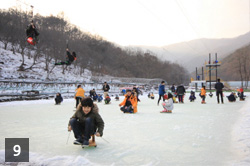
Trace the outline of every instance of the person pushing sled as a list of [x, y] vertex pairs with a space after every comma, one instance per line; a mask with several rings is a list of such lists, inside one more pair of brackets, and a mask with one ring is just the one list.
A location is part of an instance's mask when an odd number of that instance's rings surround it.
[[[68, 126], [68, 131], [74, 130], [73, 131], [76, 139], [73, 143], [76, 145], [82, 145], [82, 148], [92, 146], [96, 146], [94, 139], [94, 134], [100, 138], [103, 134], [104, 126], [104, 122], [98, 112], [98, 108], [96, 104], [94, 104], [91, 98], [87, 97], [82, 100], [80, 104], [79, 104], [75, 113], [70, 119]], [[90, 139], [92, 135], [93, 139], [91, 141]]]

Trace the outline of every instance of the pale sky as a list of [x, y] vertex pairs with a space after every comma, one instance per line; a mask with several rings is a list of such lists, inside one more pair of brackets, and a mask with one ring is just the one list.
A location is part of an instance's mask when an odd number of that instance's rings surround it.
[[30, 10], [29, 5], [33, 5], [35, 13], [39, 13], [43, 15], [56, 15], [60, 12], [63, 11], [70, 22], [76, 25], [85, 31], [102, 36], [106, 40], [125, 46], [132, 45], [162, 46], [189, 40], [200, 38], [229, 38], [238, 36], [249, 32], [250, 28], [250, 17], [249, 4], [250, 0], [0, 0], [0, 8], [6, 8], [13, 7], [20, 4], [24, 10]]

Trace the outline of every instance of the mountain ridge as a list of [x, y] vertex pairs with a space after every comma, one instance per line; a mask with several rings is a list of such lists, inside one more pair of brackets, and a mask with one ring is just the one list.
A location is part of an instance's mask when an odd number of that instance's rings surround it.
[[129, 46], [126, 48], [137, 49], [142, 49], [140, 50], [151, 52], [162, 60], [166, 60], [177, 63], [184, 66], [190, 73], [194, 71], [196, 67], [201, 67], [205, 61], [208, 61], [208, 56], [210, 52], [213, 56], [216, 52], [218, 56], [218, 60], [221, 60], [232, 53], [236, 50], [240, 48], [245, 46], [250, 43], [250, 32], [243, 34], [233, 38], [225, 38], [215, 39], [203, 38], [191, 40], [160, 47], [150, 46]]

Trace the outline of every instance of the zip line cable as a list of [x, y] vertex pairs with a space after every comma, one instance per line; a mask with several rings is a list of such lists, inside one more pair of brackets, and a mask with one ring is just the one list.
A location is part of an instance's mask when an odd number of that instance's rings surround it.
[[[143, 7], [151, 14], [156, 18], [157, 18], [157, 19], [160, 23], [164, 25], [164, 27], [165, 27], [171, 31], [172, 32], [174, 32], [174, 30], [167, 25], [166, 24], [166, 23], [161, 20], [158, 16], [145, 5], [141, 2], [138, 0], [136, 1]], [[186, 42], [183, 43], [185, 44], [198, 55], [201, 54], [189, 44]], [[167, 51], [167, 49], [165, 48], [163, 49]], [[177, 34], [180, 36], [180, 33]]]
[[[34, 17], [34, 6], [25, 2], [24, 2], [20, 0], [16, 0], [16, 8], [18, 5], [18, 3], [22, 4], [26, 6], [26, 11], [29, 6], [31, 9], [32, 20]], [[37, 13], [41, 12], [40, 11], [40, 10], [36, 8]], [[21, 6], [20, 8], [22, 9]]]
[[[178, 1], [179, 0], [175, 0], [175, 1], [180, 9], [182, 13], [185, 17], [193, 30], [196, 34], [198, 38], [201, 38], [199, 34], [192, 23], [184, 10], [182, 6]], [[201, 41], [201, 42], [206, 50], [209, 52], [210, 52], [206, 45], [205, 45], [203, 41]]]

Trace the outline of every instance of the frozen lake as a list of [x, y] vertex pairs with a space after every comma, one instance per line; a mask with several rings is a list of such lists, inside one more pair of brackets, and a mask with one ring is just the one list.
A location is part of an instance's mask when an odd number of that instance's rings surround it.
[[207, 97], [206, 100], [207, 104], [200, 104], [201, 100], [196, 93], [197, 100], [193, 103], [188, 102], [188, 96], [185, 97], [184, 104], [175, 104], [174, 109], [172, 114], [166, 114], [158, 113], [163, 109], [161, 105], [157, 107], [157, 99], [153, 100], [149, 99], [145, 96], [141, 97], [141, 102], [139, 102], [137, 114], [123, 114], [119, 109], [118, 105], [124, 97], [120, 97], [120, 101], [115, 101], [113, 97], [110, 105], [104, 105], [104, 103], [98, 103], [101, 115], [105, 123], [103, 139], [96, 136], [97, 148], [92, 148], [82, 149], [81, 146], [73, 145], [74, 138], [73, 131], [70, 135], [68, 144], [66, 144], [68, 136], [67, 125], [70, 117], [73, 115], [75, 102], [73, 99], [67, 99], [60, 105], [54, 105], [54, 100], [25, 101], [21, 101], [5, 103], [0, 103], [0, 165], [4, 163], [4, 149], [5, 138], [29, 138], [30, 163], [19, 163], [19, 165], [41, 165], [45, 166], [72, 165], [113, 165], [117, 166], [124, 165], [185, 165], [209, 165], [213, 166], [232, 165], [250, 165], [249, 153], [250, 149], [250, 108], [249, 97], [244, 101], [232, 103], [225, 101], [225, 104], [217, 104], [215, 95], [213, 98]]

